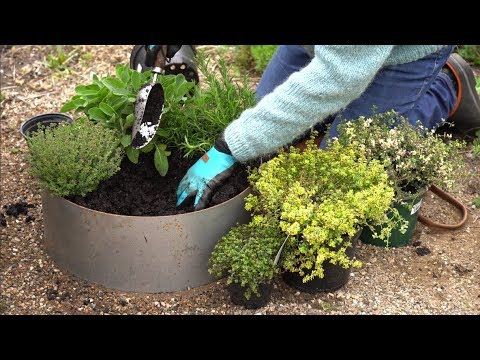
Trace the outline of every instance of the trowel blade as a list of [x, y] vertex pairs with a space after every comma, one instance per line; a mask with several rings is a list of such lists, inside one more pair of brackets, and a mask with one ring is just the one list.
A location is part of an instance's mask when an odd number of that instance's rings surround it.
[[164, 91], [162, 86], [158, 83], [154, 84], [148, 84], [142, 87], [137, 95], [135, 106], [135, 119], [132, 130], [132, 141], [131, 146], [136, 149], [140, 149], [149, 144], [154, 137], [159, 126], [164, 107]]

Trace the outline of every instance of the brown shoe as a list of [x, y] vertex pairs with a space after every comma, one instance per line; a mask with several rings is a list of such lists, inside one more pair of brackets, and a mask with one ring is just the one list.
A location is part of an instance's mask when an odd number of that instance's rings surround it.
[[476, 131], [480, 129], [480, 99], [476, 90], [476, 82], [474, 74], [468, 63], [457, 53], [452, 53], [447, 60], [446, 65], [453, 75], [455, 79], [457, 91], [457, 101], [449, 117], [449, 121], [454, 124], [454, 131], [465, 137], [474, 137]]

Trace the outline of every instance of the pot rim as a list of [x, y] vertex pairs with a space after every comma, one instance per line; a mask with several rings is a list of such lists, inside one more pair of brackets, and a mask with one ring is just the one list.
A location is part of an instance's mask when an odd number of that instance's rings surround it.
[[53, 112], [49, 113], [45, 113], [34, 116], [22, 122], [22, 123], [19, 128], [23, 128], [24, 125], [33, 120], [41, 117], [52, 116], [57, 116], [64, 117], [70, 119], [70, 121], [73, 121], [73, 118], [69, 115], [65, 113], [57, 112]]
[[71, 123], [73, 122], [73, 118], [69, 115], [65, 113], [57, 112], [53, 112], [49, 113], [45, 113], [34, 116], [22, 122], [19, 128], [21, 134], [26, 140], [26, 132], [24, 128], [26, 125], [32, 122], [36, 119], [49, 116], [51, 117], [55, 116], [56, 117], [63, 117], [67, 123]]
[[[425, 195], [429, 189], [429, 187], [425, 187], [427, 188], [423, 188], [416, 193], [416, 194], [403, 198], [400, 202], [409, 202], [407, 201], [415, 200], [424, 196], [426, 196]], [[399, 201], [395, 201], [398, 203], [399, 203]]]
[[249, 185], [247, 188], [232, 198], [224, 202], [205, 209], [190, 212], [181, 214], [165, 215], [150, 216], [126, 215], [116, 214], [104, 212], [97, 210], [88, 208], [77, 204], [73, 202], [62, 197], [57, 196], [52, 194], [47, 190], [43, 188], [43, 192], [47, 194], [51, 197], [63, 200], [69, 203], [73, 206], [92, 212], [104, 215], [110, 216], [132, 218], [140, 218], [144, 219], [153, 218], [163, 218], [185, 216], [195, 216], [209, 210], [222, 206], [226, 205], [231, 202], [235, 200], [236, 202], [242, 196], [247, 195], [251, 189]]

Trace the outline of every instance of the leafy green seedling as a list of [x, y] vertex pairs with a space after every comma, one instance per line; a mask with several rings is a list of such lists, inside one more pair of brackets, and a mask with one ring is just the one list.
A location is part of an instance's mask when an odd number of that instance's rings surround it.
[[66, 53], [62, 45], [56, 45], [56, 53], [48, 55], [44, 63], [49, 69], [56, 71], [69, 73], [68, 65], [74, 58], [78, 56], [78, 52], [74, 49], [68, 53]]

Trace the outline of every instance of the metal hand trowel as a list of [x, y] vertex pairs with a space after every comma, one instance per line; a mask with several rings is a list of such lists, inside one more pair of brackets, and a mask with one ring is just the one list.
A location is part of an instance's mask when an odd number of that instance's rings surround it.
[[135, 104], [134, 115], [135, 119], [132, 130], [132, 141], [131, 146], [136, 149], [142, 148], [149, 144], [154, 137], [159, 126], [164, 107], [164, 91], [162, 85], [156, 82], [158, 74], [161, 74], [163, 71], [161, 67], [156, 65], [152, 70], [154, 75], [151, 83], [143, 86], [138, 92]]

